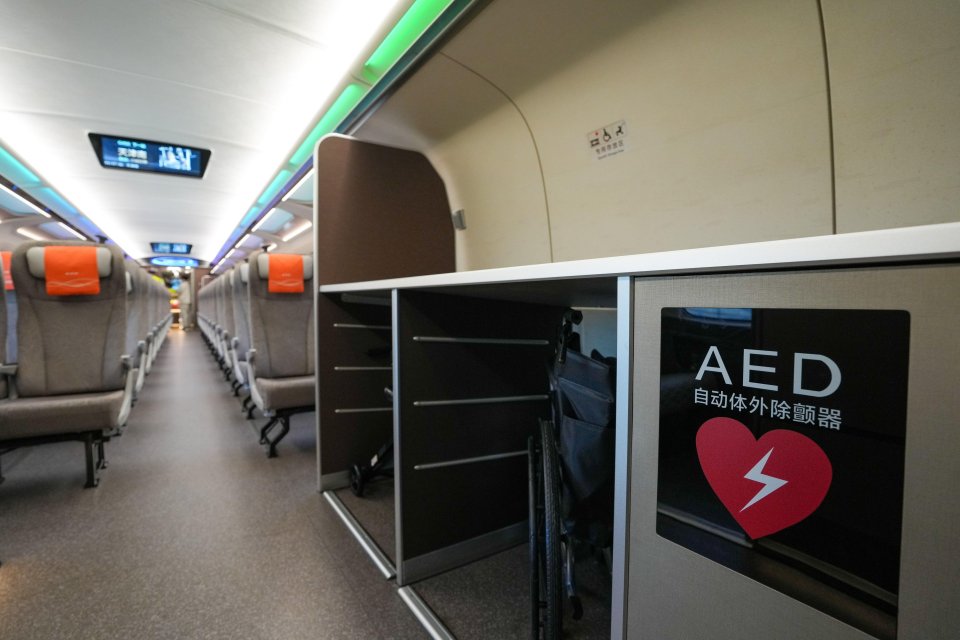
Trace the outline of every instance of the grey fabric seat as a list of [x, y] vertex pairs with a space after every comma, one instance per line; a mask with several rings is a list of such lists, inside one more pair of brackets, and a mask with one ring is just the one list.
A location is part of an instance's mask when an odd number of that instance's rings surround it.
[[1, 285], [6, 306], [4, 310], [6, 317], [4, 329], [5, 333], [5, 352], [2, 358], [3, 363], [17, 363], [16, 321], [17, 317], [17, 305], [13, 287], [12, 277], [8, 266], [12, 252], [4, 251], [3, 256], [3, 280]]
[[261, 402], [264, 406], [278, 408], [308, 407], [314, 405], [315, 376], [298, 376], [273, 379], [258, 377], [257, 386]]
[[[80, 440], [85, 443], [87, 454], [87, 486], [97, 486], [97, 472], [103, 465], [103, 444], [126, 422], [130, 409], [135, 378], [133, 364], [126, 350], [126, 318], [127, 276], [122, 253], [117, 247], [91, 244], [90, 242], [28, 242], [14, 250], [11, 270], [16, 286], [19, 315], [17, 328], [19, 357], [8, 399], [0, 403], [0, 441], [6, 446], [20, 446], [58, 440]], [[45, 252], [53, 246], [92, 247], [95, 253], [99, 292], [74, 295], [48, 294]], [[94, 461], [94, 444], [99, 460]]]
[[212, 315], [211, 306], [213, 302], [210, 296], [211, 290], [209, 284], [210, 280], [210, 276], [204, 276], [197, 292], [197, 315], [202, 335], [207, 343], [212, 348], [213, 343], [212, 332]]
[[[10, 335], [11, 328], [8, 323], [9, 319], [9, 299], [13, 297], [13, 292], [5, 287], [10, 275], [5, 268], [0, 268], [0, 291], [4, 297], [4, 304], [0, 306], [0, 366], [5, 368], [10, 364], [8, 358], [10, 351]], [[8, 384], [6, 375], [0, 375], [0, 400], [7, 398], [8, 394]], [[0, 480], [2, 480], [2, 474], [0, 474]], [[15, 333], [15, 325], [13, 329]], [[13, 341], [15, 345], [15, 337]]]
[[138, 290], [137, 301], [137, 314], [136, 335], [138, 342], [141, 346], [142, 351], [139, 361], [135, 392], [139, 394], [145, 383], [151, 353], [153, 337], [151, 330], [149, 301], [150, 289], [149, 283], [150, 277], [146, 270], [138, 267], [135, 272], [135, 286]]
[[148, 304], [147, 304], [150, 327], [150, 339], [148, 345], [148, 353], [146, 373], [150, 373], [154, 361], [165, 339], [167, 330], [169, 326], [169, 299], [165, 287], [152, 276], [144, 272], [146, 276]]
[[[289, 417], [296, 413], [314, 410], [315, 401], [314, 329], [313, 280], [313, 260], [311, 256], [303, 256], [302, 292], [273, 292], [269, 291], [270, 263], [279, 255], [256, 250], [249, 258], [248, 284], [249, 296], [249, 321], [251, 348], [247, 358], [251, 396], [255, 404], [270, 420], [261, 431], [261, 442], [269, 445], [269, 456], [276, 456], [276, 446], [289, 430]], [[279, 423], [282, 427], [276, 438], [268, 439], [269, 431]], [[301, 278], [300, 274], [294, 274], [294, 279]]]
[[232, 295], [234, 327], [235, 332], [233, 337], [231, 346], [233, 367], [233, 373], [239, 389], [248, 389], [247, 354], [250, 348], [249, 325], [250, 306], [249, 297], [249, 263], [240, 263], [228, 274]]
[[145, 317], [145, 283], [141, 274], [145, 273], [141, 267], [131, 260], [126, 260], [128, 286], [127, 307], [127, 328], [126, 351], [133, 359], [133, 366], [136, 370], [136, 378], [134, 388], [134, 399], [141, 392], [145, 378], [146, 360], [148, 356], [147, 349], [146, 333], [143, 328], [147, 321]]
[[233, 292], [231, 284], [232, 278], [235, 268], [231, 268], [228, 272], [218, 279], [219, 295], [222, 307], [221, 340], [222, 353], [225, 377], [229, 381], [233, 373], [234, 365], [233, 338], [236, 334], [235, 330], [234, 315]]
[[0, 434], [2, 439], [57, 434], [62, 433], [66, 430], [78, 432], [103, 430], [105, 425], [116, 426], [124, 399], [124, 390], [112, 391], [114, 392], [78, 394], [37, 398], [20, 398], [9, 401], [0, 408]]
[[224, 366], [224, 360], [222, 354], [222, 346], [218, 316], [220, 308], [218, 293], [222, 278], [217, 278], [207, 275], [202, 279], [199, 291], [197, 293], [198, 319], [203, 337], [209, 348], [222, 370]]

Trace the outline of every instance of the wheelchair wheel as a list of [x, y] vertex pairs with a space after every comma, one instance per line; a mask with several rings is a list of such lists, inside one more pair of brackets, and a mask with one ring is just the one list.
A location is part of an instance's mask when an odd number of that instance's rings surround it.
[[350, 484], [352, 492], [359, 497], [363, 497], [366, 479], [365, 479], [363, 471], [359, 465], [353, 464], [350, 470]]
[[541, 520], [540, 516], [542, 497], [539, 469], [540, 462], [538, 452], [534, 443], [534, 437], [529, 437], [528, 442], [528, 547], [530, 591], [529, 595], [531, 607], [530, 616], [531, 629], [529, 637], [532, 640], [540, 640], [540, 617], [541, 609], [540, 576]]
[[562, 569], [563, 561], [561, 549], [560, 506], [559, 463], [552, 421], [540, 421], [543, 492], [543, 593], [545, 601], [545, 607], [543, 619], [543, 640], [559, 640], [562, 632]]

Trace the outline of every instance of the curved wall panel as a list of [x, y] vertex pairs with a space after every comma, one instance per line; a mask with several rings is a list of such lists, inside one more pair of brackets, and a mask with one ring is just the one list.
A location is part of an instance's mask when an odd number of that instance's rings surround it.
[[439, 55], [430, 61], [390, 99], [389, 103], [372, 117], [356, 135], [365, 140], [419, 150], [426, 154], [444, 180], [452, 210], [465, 209], [467, 229], [456, 233], [457, 270], [466, 270], [535, 263], [550, 262], [549, 237], [542, 177], [535, 147], [523, 118], [503, 93], [479, 76], [443, 55]]

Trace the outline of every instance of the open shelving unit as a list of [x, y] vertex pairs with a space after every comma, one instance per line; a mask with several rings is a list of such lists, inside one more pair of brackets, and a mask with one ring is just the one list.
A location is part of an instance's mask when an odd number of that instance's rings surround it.
[[[331, 280], [318, 272], [319, 458], [320, 485], [354, 524], [381, 553], [402, 597], [434, 637], [524, 637], [528, 612], [525, 569], [526, 439], [549, 409], [545, 396], [545, 362], [551, 351], [559, 316], [567, 307], [615, 310], [617, 368], [616, 483], [612, 576], [600, 576], [586, 625], [564, 624], [571, 638], [632, 638], [634, 629], [706, 624], [705, 611], [734, 605], [720, 602], [731, 589], [744, 594], [744, 602], [770, 601], [764, 624], [796, 619], [800, 629], [820, 628], [827, 637], [855, 637], [837, 620], [774, 590], [716, 573], [703, 557], [686, 557], [701, 573], [725, 585], [722, 591], [699, 594], [685, 621], [671, 619], [668, 607], [647, 604], [674, 591], [654, 594], [653, 575], [663, 580], [675, 568], [676, 558], [662, 566], [664, 539], [651, 532], [659, 512], [651, 486], [656, 486], [659, 371], [659, 299], [675, 285], [691, 293], [669, 301], [671, 306], [766, 306], [764, 301], [786, 307], [837, 306], [841, 298], [821, 295], [816, 284], [847, 278], [874, 292], [940, 264], [934, 284], [904, 287], [944, 297], [940, 306], [916, 306], [920, 354], [938, 353], [938, 379], [911, 371], [911, 395], [926, 397], [960, 374], [955, 340], [930, 350], [959, 300], [960, 223], [467, 272], [453, 272], [452, 261], [420, 276], [411, 274], [404, 263], [404, 254], [428, 255], [418, 236], [363, 278], [342, 270]], [[370, 503], [343, 494], [348, 466], [372, 454], [391, 436], [396, 446], [395, 480], [382, 482]], [[904, 498], [904, 553], [919, 557], [931, 551], [916, 536], [918, 487], [944, 482], [943, 470], [917, 466], [933, 450], [907, 447], [906, 469], [918, 483]], [[902, 580], [899, 628], [921, 628], [909, 594], [933, 594], [909, 567]], [[907, 432], [943, 439], [915, 398]], [[331, 246], [344, 246], [318, 216], [317, 230]], [[949, 591], [949, 572], [939, 572], [929, 582]], [[947, 401], [938, 408], [939, 414], [957, 417], [960, 407]], [[447, 209], [438, 206], [433, 224], [449, 226]], [[390, 358], [374, 362], [371, 352], [381, 357], [388, 343]], [[373, 409], [377, 412], [335, 412], [339, 408]], [[362, 227], [371, 220], [341, 215]], [[375, 236], [383, 231], [378, 221], [369, 230]], [[928, 534], [940, 540], [949, 527]], [[862, 295], [855, 286], [843, 300]], [[954, 511], [946, 519], [960, 526]]]

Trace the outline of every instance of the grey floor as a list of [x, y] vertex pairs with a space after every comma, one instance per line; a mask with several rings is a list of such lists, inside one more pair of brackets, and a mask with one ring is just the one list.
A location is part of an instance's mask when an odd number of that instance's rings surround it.
[[336, 491], [337, 496], [380, 549], [392, 562], [396, 563], [395, 501], [394, 496], [394, 483], [392, 479], [378, 478], [366, 485], [363, 497], [356, 497], [348, 487]]
[[313, 414], [297, 417], [277, 459], [267, 459], [197, 334], [173, 330], [149, 378], [124, 435], [106, 445], [109, 464], [97, 489], [83, 489], [84, 469], [81, 444], [67, 443], [21, 450], [2, 456], [4, 481], [0, 488], [0, 637], [5, 640], [77, 638], [116, 639], [248, 639], [423, 638], [425, 633], [397, 596], [393, 584], [383, 579], [315, 489]]
[[[417, 583], [413, 588], [459, 640], [483, 640], [493, 638], [530, 638], [529, 572], [528, 545], [522, 545]], [[611, 597], [609, 576], [605, 575], [606, 569], [590, 557], [577, 562], [576, 575], [579, 594], [583, 602], [584, 616], [580, 621], [573, 621], [566, 610], [563, 624], [563, 636], [565, 640], [608, 640], [610, 636]]]

